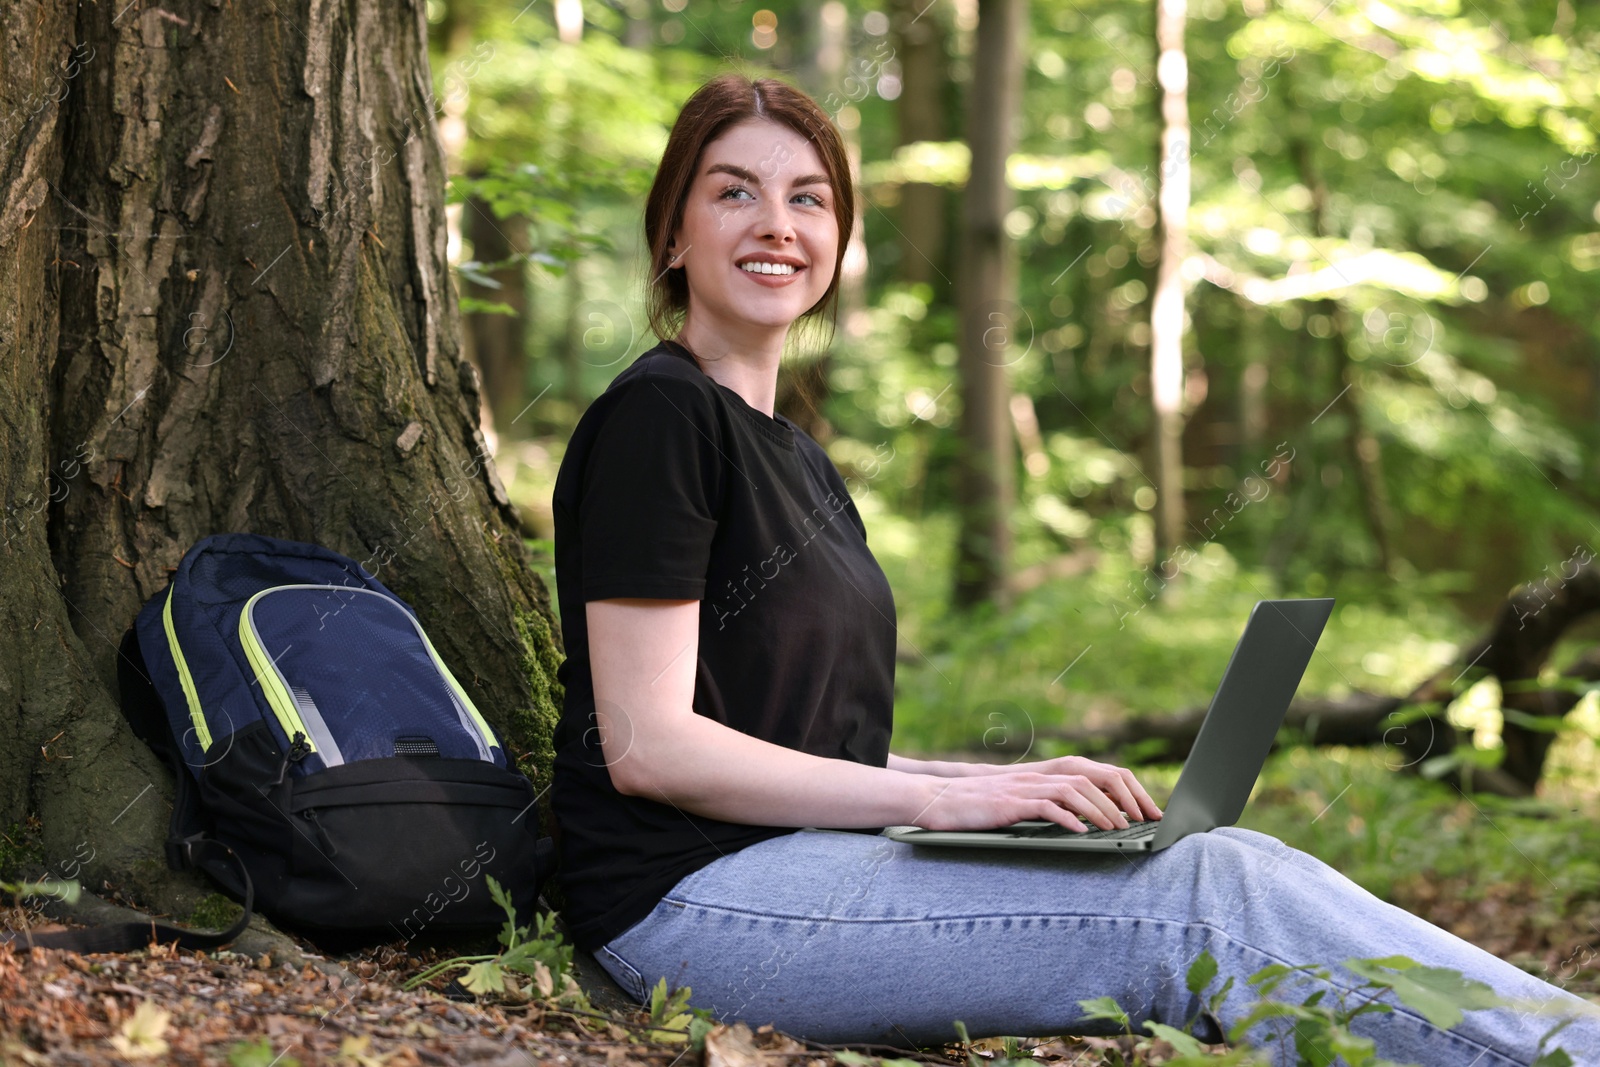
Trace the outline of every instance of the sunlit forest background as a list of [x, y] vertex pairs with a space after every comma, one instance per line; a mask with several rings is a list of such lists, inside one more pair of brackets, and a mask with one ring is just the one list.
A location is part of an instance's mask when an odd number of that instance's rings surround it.
[[[1117, 727], [1203, 710], [1254, 601], [1275, 596], [1334, 596], [1338, 605], [1299, 693], [1310, 704], [1265, 771], [1244, 821], [1316, 854], [1378, 893], [1577, 991], [1600, 988], [1600, 737], [1594, 549], [1600, 534], [1600, 185], [1595, 176], [1600, 9], [1568, 0], [1192, 0], [1159, 65], [1156, 5], [1128, 0], [1031, 0], [1013, 36], [980, 55], [980, 0], [557, 0], [554, 6], [483, 0], [429, 0], [437, 112], [450, 170], [451, 248], [471, 355], [484, 374], [496, 460], [552, 589], [550, 493], [568, 435], [588, 403], [654, 339], [643, 326], [642, 202], [677, 108], [700, 83], [726, 69], [782, 78], [809, 91], [833, 117], [855, 154], [862, 207], [835, 332], [797, 339], [781, 379], [779, 409], [823, 444], [845, 477], [896, 595], [900, 640], [895, 749], [905, 755], [1012, 761], [1094, 750], [1131, 763], [1161, 796], [1176, 779], [1175, 750]], [[963, 328], [998, 330], [1005, 358], [986, 372], [1002, 391], [1004, 553], [966, 586], [957, 579], [963, 523], [976, 502], [958, 474], [971, 445], [962, 412], [974, 386]], [[1003, 280], [969, 284], [968, 174], [992, 161], [998, 129], [1005, 186], [980, 207], [999, 211]], [[1352, 737], [1325, 737], [1317, 725], [1386, 700]], [[1174, 93], [1184, 103], [1187, 151], [1162, 156]], [[1163, 276], [1182, 307], [1166, 327], [1153, 309]], [[1419, 721], [1454, 730], [1454, 746], [1417, 734]], [[986, 77], [1014, 78], [1015, 94], [980, 91]], [[1163, 222], [1166, 190], [1188, 202]], [[1494, 652], [1538, 633], [1511, 661]]]

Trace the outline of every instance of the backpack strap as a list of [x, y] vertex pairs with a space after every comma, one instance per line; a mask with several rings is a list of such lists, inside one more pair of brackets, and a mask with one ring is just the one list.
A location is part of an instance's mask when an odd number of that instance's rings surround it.
[[245, 867], [233, 850], [221, 842], [201, 836], [194, 840], [182, 842], [185, 856], [200, 848], [221, 849], [235, 866], [245, 888], [244, 911], [231, 926], [220, 932], [188, 930], [155, 921], [102, 924], [82, 929], [36, 933], [25, 930], [0, 934], [0, 944], [7, 943], [26, 948], [32, 947], [66, 949], [82, 953], [130, 951], [145, 948], [152, 942], [171, 943], [183, 949], [209, 949], [219, 947], [236, 939], [247, 927], [253, 915], [253, 886]]

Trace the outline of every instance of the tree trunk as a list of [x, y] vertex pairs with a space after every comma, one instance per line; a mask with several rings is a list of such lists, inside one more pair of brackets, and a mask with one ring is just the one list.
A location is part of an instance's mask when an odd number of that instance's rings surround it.
[[[1333, 357], [1335, 398], [1329, 404], [1338, 404], [1347, 421], [1346, 445], [1355, 473], [1363, 513], [1376, 550], [1379, 570], [1393, 576], [1392, 523], [1382, 471], [1380, 445], [1368, 426], [1361, 411], [1362, 390], [1356, 368], [1349, 351], [1349, 316], [1340, 301], [1330, 297], [1316, 301], [1317, 311], [1329, 320], [1329, 348]], [[1311, 229], [1315, 238], [1328, 237], [1327, 190], [1314, 161], [1309, 131], [1310, 118], [1302, 113], [1295, 117], [1296, 128], [1287, 145], [1299, 176], [1311, 196]]]
[[1259, 306], [1247, 301], [1240, 301], [1238, 330], [1242, 367], [1239, 386], [1238, 431], [1235, 467], [1242, 471], [1250, 470], [1258, 457], [1265, 437], [1268, 422], [1267, 391], [1270, 353], [1265, 341], [1266, 317]]
[[[482, 379], [496, 432], [504, 440], [513, 434], [513, 423], [526, 406], [526, 317], [528, 304], [527, 257], [531, 250], [526, 216], [517, 215], [497, 220], [489, 203], [476, 197], [465, 204], [465, 229], [473, 247], [473, 258], [484, 265], [496, 264], [484, 272], [500, 285], [497, 289], [468, 284], [468, 294], [482, 301], [507, 304], [515, 313], [476, 312], [465, 315], [466, 341]], [[525, 437], [528, 427], [525, 420], [520, 428]]]
[[12, 636], [0, 656], [6, 711], [0, 722], [0, 823], [38, 813], [49, 872], [114, 884], [167, 911], [204, 883], [168, 875], [161, 857], [172, 780], [124, 725], [117, 708], [116, 652], [120, 637], [195, 541], [213, 532], [249, 531], [320, 543], [360, 561], [415, 606], [437, 648], [543, 791], [548, 781], [561, 645], [547, 590], [526, 563], [515, 514], [482, 443], [477, 372], [460, 358], [458, 309], [445, 258], [443, 177], [421, 7], [397, 8], [363, 0], [333, 8], [304, 1], [282, 8], [22, 3], [7, 7], [3, 83], [13, 106], [4, 122], [0, 264], [12, 295], [3, 308], [0, 445], [7, 509], [0, 615]]
[[[1157, 496], [1155, 520], [1155, 559], [1157, 568], [1171, 557], [1183, 540], [1186, 521], [1182, 453], [1183, 343], [1185, 314], [1182, 269], [1187, 243], [1186, 217], [1190, 201], [1190, 135], [1187, 105], [1187, 70], [1184, 37], [1187, 0], [1158, 0], [1156, 7], [1157, 65], [1160, 127], [1157, 224], [1155, 237], [1159, 253], [1151, 305], [1151, 389], [1153, 409], [1153, 471]], [[1159, 575], [1168, 583], [1179, 576], [1175, 573]]]
[[1009, 514], [1013, 503], [1015, 475], [1006, 368], [1023, 354], [1013, 343], [1012, 333], [1025, 327], [1014, 299], [1016, 265], [1002, 224], [1013, 203], [1004, 168], [1013, 146], [1020, 103], [1021, 46], [1026, 14], [1025, 0], [979, 0], [979, 22], [968, 100], [968, 141], [971, 151], [971, 169], [964, 202], [959, 310], [962, 407], [959, 431], [963, 446], [957, 472], [956, 503], [961, 517], [953, 602], [959, 610], [990, 600], [1003, 609], [1009, 601], [1005, 579], [1011, 548]]
[[[901, 77], [901, 92], [896, 102], [897, 147], [923, 141], [943, 141], [947, 138], [945, 93], [947, 65], [942, 6], [925, 0], [892, 0], [889, 8]], [[905, 282], [930, 284], [939, 295], [948, 283], [945, 273], [945, 229], [946, 193], [942, 186], [910, 181], [901, 187], [898, 213], [900, 252], [898, 275]]]

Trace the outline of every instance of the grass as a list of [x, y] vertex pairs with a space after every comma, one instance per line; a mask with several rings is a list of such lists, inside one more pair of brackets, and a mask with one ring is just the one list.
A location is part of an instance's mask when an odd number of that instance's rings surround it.
[[[908, 748], [935, 751], [994, 748], [1001, 735], [994, 728], [1002, 718], [1012, 736], [1003, 751], [1020, 755], [1017, 745], [1064, 727], [1093, 728], [1128, 716], [1203, 707], [1209, 700], [1255, 601], [1280, 595], [1264, 576], [1242, 571], [1218, 548], [1202, 568], [1189, 573], [1178, 596], [1148, 605], [1129, 596], [1129, 570], [1112, 561], [1092, 574], [1051, 582], [1019, 599], [1006, 616], [983, 611], [971, 618], [919, 614], [913, 605], [901, 607], [902, 639], [916, 659], [897, 670], [896, 742]], [[1336, 607], [1299, 691], [1339, 698], [1354, 691], [1402, 693], [1451, 661], [1472, 630], [1445, 607], [1419, 602], [1401, 610], [1371, 603], [1342, 602]], [[918, 570], [907, 564], [907, 581]]]

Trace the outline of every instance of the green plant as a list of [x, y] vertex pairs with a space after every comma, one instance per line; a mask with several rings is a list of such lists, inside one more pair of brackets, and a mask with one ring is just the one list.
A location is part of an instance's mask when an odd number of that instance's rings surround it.
[[[1126, 1059], [1118, 1049], [1108, 1051], [1113, 1067], [1142, 1067], [1149, 1062], [1148, 1057], [1156, 1040], [1165, 1041], [1177, 1054], [1177, 1058], [1164, 1062], [1172, 1067], [1218, 1067], [1222, 1065], [1254, 1065], [1262, 1062], [1247, 1049], [1234, 1049], [1219, 1057], [1207, 1054], [1199, 1041], [1187, 1032], [1200, 1017], [1198, 1012], [1180, 1029], [1152, 1021], [1144, 1023], [1152, 1037], [1134, 1045], [1132, 1060]], [[1089, 1020], [1106, 1020], [1118, 1024], [1128, 1036], [1134, 1036], [1130, 1017], [1114, 998], [1107, 996], [1078, 1002]], [[1207, 952], [1203, 952], [1187, 972], [1186, 986], [1197, 998], [1202, 996], [1217, 974], [1217, 961]], [[1214, 1015], [1233, 987], [1233, 979], [1229, 978], [1220, 989], [1204, 1000], [1202, 1010]]]
[[652, 991], [650, 1003], [650, 1021], [647, 1037], [654, 1040], [668, 1042], [686, 1042], [693, 1048], [701, 1048], [706, 1034], [715, 1024], [708, 1009], [689, 1007], [690, 987], [680, 987], [668, 995], [666, 980], [662, 976]]
[[239, 904], [221, 893], [212, 893], [203, 898], [192, 911], [188, 921], [195, 926], [213, 929], [220, 929], [231, 925], [239, 916], [242, 910]]
[[44, 865], [44, 851], [40, 840], [41, 824], [37, 816], [30, 816], [26, 819], [12, 822], [5, 830], [0, 831], [0, 880], [18, 877], [24, 870]]
[[230, 1067], [299, 1067], [300, 1061], [293, 1056], [275, 1054], [269, 1039], [264, 1036], [253, 1042], [241, 1041], [234, 1044], [227, 1053], [227, 1062]]
[[[972, 1041], [962, 1020], [955, 1020], [953, 1025], [958, 1034], [961, 1044], [968, 1047], [967, 1056], [968, 1067], [1020, 1067], [1024, 1064], [1033, 1064], [1037, 1062], [1031, 1055], [1023, 1052], [1017, 1038], [1013, 1036], [1006, 1036], [1000, 1039], [1000, 1056], [992, 1058], [978, 1055], [972, 1048], [982, 1043]], [[884, 1064], [897, 1064], [902, 1065], [916, 1062], [905, 1060], [883, 1060]]]
[[498, 937], [502, 950], [494, 954], [453, 957], [428, 968], [405, 983], [403, 989], [410, 990], [449, 970], [466, 969], [461, 985], [476, 996], [492, 993], [519, 994], [522, 990], [515, 976], [519, 973], [530, 978], [539, 997], [568, 1001], [587, 1009], [587, 999], [570, 974], [573, 948], [565, 943], [554, 927], [555, 917], [552, 912], [537, 916], [533, 928], [515, 926], [515, 908], [509, 896], [494, 878], [485, 875], [485, 882], [494, 901], [502, 907], [507, 917]]
[[0, 881], [0, 891], [12, 894], [19, 900], [27, 898], [49, 897], [61, 900], [69, 904], [76, 903], [81, 894], [81, 884], [75, 880], [62, 880], [46, 878], [37, 880], [12, 882]]
[[[1393, 1012], [1393, 1006], [1378, 999], [1387, 992], [1443, 1030], [1459, 1025], [1466, 1011], [1508, 1006], [1529, 1007], [1500, 997], [1489, 986], [1449, 969], [1424, 966], [1404, 956], [1346, 960], [1342, 967], [1364, 981], [1329, 1001], [1326, 988], [1316, 989], [1298, 1003], [1273, 997], [1297, 974], [1337, 987], [1338, 981], [1326, 966], [1271, 964], [1246, 979], [1260, 999], [1225, 1032], [1232, 1047], [1219, 1056], [1211, 1054], [1188, 1032], [1203, 1012], [1214, 1017], [1234, 986], [1232, 977], [1212, 994], [1205, 994], [1217, 976], [1216, 960], [1204, 951], [1187, 973], [1186, 986], [1204, 1005], [1180, 1029], [1148, 1020], [1143, 1028], [1172, 1047], [1176, 1057], [1162, 1061], [1163, 1067], [1218, 1067], [1223, 1064], [1254, 1065], [1264, 1062], [1244, 1040], [1261, 1024], [1284, 1020], [1277, 1039], [1287, 1047], [1291, 1041], [1298, 1067], [1400, 1067], [1377, 1056], [1373, 1040], [1351, 1033], [1350, 1024], [1363, 1014]], [[1128, 1036], [1134, 1036], [1129, 1014], [1110, 996], [1080, 1001], [1086, 1020], [1106, 1020], [1118, 1024]], [[1571, 1020], [1562, 1020], [1543, 1036], [1533, 1067], [1571, 1067], [1571, 1058], [1563, 1050], [1545, 1047]], [[1108, 1052], [1111, 1067], [1146, 1067], [1154, 1041], [1149, 1039], [1134, 1046], [1132, 1060], [1114, 1048]]]

